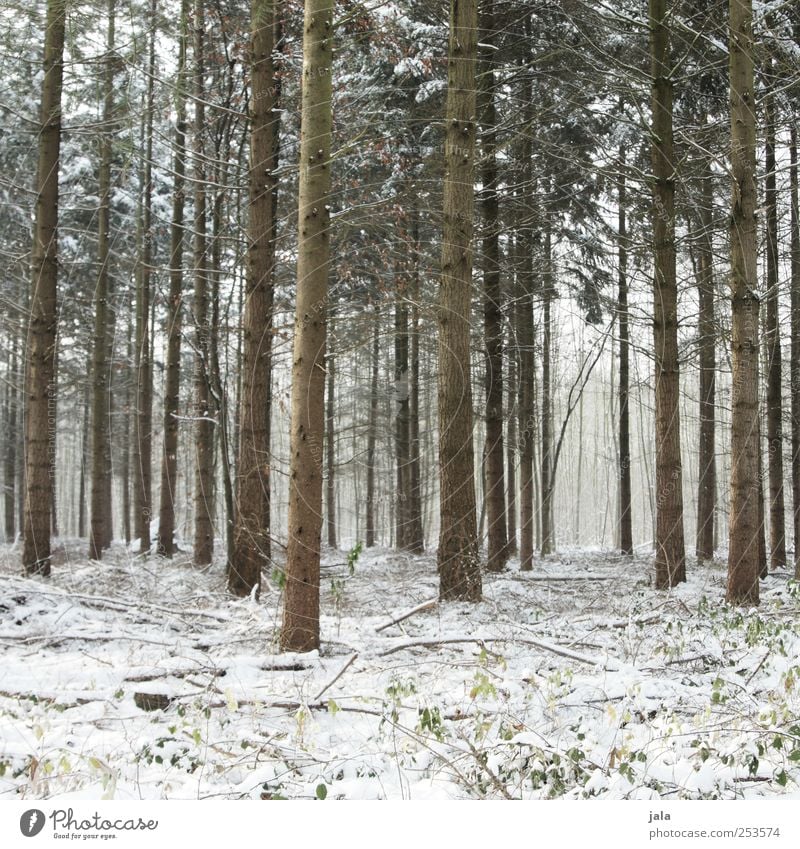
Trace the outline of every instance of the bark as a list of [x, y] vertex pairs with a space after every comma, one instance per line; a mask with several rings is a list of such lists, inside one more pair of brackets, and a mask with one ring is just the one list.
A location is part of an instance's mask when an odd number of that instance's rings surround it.
[[205, 32], [204, 5], [202, 0], [195, 0], [194, 66], [195, 120], [193, 131], [194, 179], [194, 282], [195, 364], [194, 381], [195, 403], [195, 492], [194, 563], [198, 566], [209, 565], [213, 556], [214, 535], [213, 526], [214, 504], [214, 422], [212, 418], [213, 409], [210, 384], [210, 317], [208, 287], [207, 222], [207, 200], [205, 146], [204, 68]]
[[19, 439], [18, 424], [19, 420], [18, 365], [18, 335], [15, 329], [10, 352], [7, 384], [5, 426], [6, 440], [3, 454], [4, 476], [4, 526], [6, 542], [13, 542], [16, 535], [16, 498], [18, 486], [17, 472], [18, 460], [17, 444]]
[[32, 253], [30, 310], [26, 349], [25, 410], [25, 489], [23, 566], [26, 574], [49, 576], [51, 567], [50, 559], [51, 505], [53, 498], [53, 461], [50, 436], [50, 404], [54, 391], [55, 352], [57, 323], [57, 232], [59, 201], [58, 180], [61, 134], [61, 104], [66, 0], [48, 0], [44, 52], [44, 76], [42, 81], [34, 233]]
[[793, 502], [794, 576], [796, 580], [800, 580], [800, 192], [798, 176], [797, 133], [796, 123], [791, 125], [790, 146], [790, 183], [791, 205], [790, 221], [791, 233], [790, 241], [791, 261], [791, 351], [790, 357], [791, 399], [791, 434], [792, 456], [791, 466], [792, 478]]
[[472, 394], [470, 374], [470, 337], [475, 121], [475, 103], [477, 44], [477, 0], [451, 0], [449, 33], [444, 194], [444, 223], [438, 312], [438, 386], [440, 497], [440, 536], [437, 556], [441, 599], [479, 601], [482, 593], [476, 522], [474, 458], [472, 426]]
[[98, 231], [98, 247], [97, 251], [98, 271], [95, 295], [95, 317], [93, 343], [91, 412], [91, 461], [89, 559], [101, 560], [103, 549], [110, 544], [111, 503], [108, 497], [108, 479], [111, 465], [110, 422], [109, 324], [113, 313], [109, 308], [109, 294], [111, 175], [114, 130], [114, 83], [116, 58], [115, 51], [115, 24], [116, 0], [109, 0], [107, 10], [107, 55], [105, 64], [103, 85], [104, 90], [103, 125], [100, 146]]
[[330, 170], [332, 123], [332, 74], [333, 0], [306, 0], [303, 45], [304, 63], [302, 81], [296, 314], [292, 373], [288, 542], [281, 648], [292, 651], [310, 651], [319, 647], [319, 572], [322, 505], [322, 455], [324, 431], [324, 395], [326, 327], [330, 257]]
[[673, 139], [673, 104], [669, 31], [666, 0], [650, 0], [652, 101], [653, 221], [655, 262], [654, 277], [654, 322], [656, 450], [656, 587], [663, 590], [686, 580], [683, 518], [682, 471], [680, 444], [679, 376], [674, 194], [675, 190], [675, 165]]
[[[219, 454], [225, 509], [226, 565], [232, 561], [234, 540], [234, 499], [232, 473], [230, 461], [227, 393], [222, 377], [219, 354], [220, 326], [220, 283], [222, 272], [222, 247], [224, 216], [224, 201], [226, 193], [221, 187], [228, 186], [228, 163], [230, 159], [230, 119], [227, 115], [219, 121], [222, 128], [216, 138], [213, 182], [215, 186], [212, 219], [211, 256], [209, 271], [209, 279], [211, 283], [211, 322], [209, 338], [209, 377], [214, 417], [216, 422], [215, 431], [219, 438]], [[230, 573], [226, 566], [226, 574]]]
[[130, 425], [131, 416], [133, 371], [131, 367], [133, 360], [133, 323], [131, 306], [128, 302], [126, 337], [126, 363], [123, 400], [122, 409], [125, 414], [123, 418], [123, 442], [121, 468], [123, 532], [126, 545], [130, 544], [132, 536], [131, 515], [131, 508], [130, 465], [132, 449], [132, 429]]
[[246, 285], [239, 418], [239, 449], [236, 484], [236, 511], [233, 553], [228, 570], [228, 588], [233, 594], [248, 595], [260, 582], [261, 571], [270, 558], [270, 445], [269, 434], [272, 334], [274, 210], [276, 180], [273, 174], [275, 154], [275, 76], [272, 57], [275, 19], [273, 0], [252, 0], [251, 100], [248, 239], [248, 259]]
[[482, 180], [481, 203], [484, 231], [482, 242], [483, 257], [485, 370], [484, 383], [486, 397], [485, 418], [486, 437], [485, 450], [485, 494], [488, 535], [487, 570], [496, 572], [504, 569], [508, 556], [508, 541], [505, 499], [503, 421], [503, 336], [499, 230], [498, 171], [496, 152], [497, 144], [495, 94], [495, 79], [493, 67], [494, 17], [493, 2], [485, 3], [482, 19], [483, 30], [482, 37], [488, 47], [483, 65], [483, 85], [480, 95], [480, 107], [482, 127]]
[[[518, 352], [515, 346], [507, 348], [509, 364], [508, 369], [506, 398], [507, 410], [506, 457], [506, 503], [508, 550], [508, 557], [514, 557], [518, 554], [517, 535], [517, 496], [516, 467], [518, 404]], [[512, 328], [516, 328], [516, 296], [512, 290], [513, 305], [511, 310], [510, 323]]]
[[136, 273], [136, 331], [135, 354], [136, 384], [136, 412], [134, 418], [134, 532], [140, 543], [140, 554], [150, 550], [150, 528], [152, 501], [152, 371], [151, 348], [151, 280], [153, 236], [152, 229], [152, 201], [153, 183], [152, 174], [156, 7], [156, 0], [152, 0], [150, 10], [150, 27], [149, 66], [144, 123], [144, 156], [142, 182], [141, 221], [141, 235]]
[[401, 549], [409, 549], [410, 457], [409, 373], [409, 322], [406, 285], [401, 262], [395, 273], [394, 350], [394, 410], [396, 489], [397, 508], [395, 517], [396, 523], [396, 548]]
[[778, 224], [775, 149], [774, 96], [770, 90], [765, 97], [766, 145], [766, 174], [765, 178], [767, 270], [766, 323], [765, 341], [767, 352], [767, 431], [770, 531], [769, 561], [772, 570], [786, 565], [785, 516], [783, 473], [782, 382], [782, 363], [778, 311]]
[[541, 447], [541, 496], [540, 507], [541, 541], [540, 551], [542, 556], [550, 555], [554, 549], [554, 537], [552, 503], [554, 482], [553, 478], [552, 439], [552, 396], [551, 373], [551, 305], [554, 294], [554, 287], [552, 263], [551, 233], [548, 225], [545, 235], [545, 277], [542, 296], [543, 326], [542, 359]]
[[413, 206], [412, 233], [413, 268], [410, 313], [410, 357], [409, 380], [409, 475], [407, 515], [408, 525], [408, 534], [407, 547], [413, 553], [420, 554], [424, 552], [424, 538], [420, 459], [419, 404], [420, 370], [419, 344], [420, 322], [419, 309], [420, 287], [420, 275], [419, 206], [415, 199]]
[[181, 27], [178, 50], [177, 84], [175, 98], [176, 113], [172, 210], [170, 234], [170, 252], [166, 370], [164, 394], [163, 441], [161, 472], [159, 527], [156, 550], [161, 556], [172, 557], [175, 552], [175, 502], [177, 485], [180, 396], [180, 379], [182, 322], [186, 145], [186, 61], [188, 30], [189, 0], [181, 0]]
[[755, 146], [752, 13], [752, 0], [730, 0], [729, 71], [730, 75], [732, 194], [730, 226], [731, 254], [732, 328], [731, 497], [731, 512], [729, 534], [728, 581], [726, 599], [731, 604], [748, 606], [758, 604], [760, 568], [758, 538], [759, 525], [758, 436], [758, 319], [759, 303], [755, 292], [757, 284]]
[[57, 454], [58, 410], [58, 380], [59, 358], [58, 336], [56, 327], [56, 336], [53, 355], [53, 371], [52, 390], [48, 406], [49, 447], [51, 486], [52, 490], [50, 503], [51, 509], [51, 535], [56, 538], [60, 535], [58, 523], [57, 469], [58, 471]]
[[697, 522], [696, 555], [699, 560], [711, 560], [714, 552], [716, 501], [715, 393], [716, 359], [715, 351], [716, 339], [716, 326], [714, 312], [713, 245], [713, 186], [709, 159], [704, 157], [700, 182], [701, 208], [697, 216], [698, 232], [696, 248], [697, 254], [697, 275], [699, 295], [698, 340], [700, 373], [698, 510]]
[[630, 353], [628, 299], [628, 261], [627, 204], [626, 163], [625, 146], [620, 144], [619, 153], [618, 203], [618, 282], [617, 315], [619, 334], [619, 359], [618, 390], [619, 406], [618, 441], [619, 529], [619, 546], [622, 553], [633, 554], [631, 474], [629, 393], [629, 357]]
[[86, 486], [87, 468], [89, 461], [90, 427], [90, 387], [87, 383], [84, 395], [81, 434], [81, 446], [78, 504], [78, 537], [83, 538], [86, 534]]
[[376, 503], [375, 480], [375, 464], [377, 432], [378, 398], [380, 323], [377, 309], [373, 319], [373, 333], [371, 359], [370, 401], [368, 425], [366, 461], [367, 465], [366, 496], [366, 547], [373, 547], [376, 543], [376, 531], [375, 513]]
[[[531, 226], [519, 210], [516, 232], [516, 299], [516, 334], [519, 353], [519, 376], [518, 419], [520, 498], [520, 569], [527, 572], [533, 569], [535, 519], [534, 498], [534, 465], [535, 421], [534, 398], [535, 382], [533, 293], [534, 289], [533, 253], [534, 249]], [[533, 209], [532, 134], [526, 132], [521, 143], [521, 191], [522, 209], [529, 213]], [[525, 74], [522, 90], [522, 99], [525, 106], [525, 122], [528, 126], [532, 120], [532, 88], [530, 76]], [[530, 37], [530, 18], [525, 16], [525, 37]]]
[[335, 474], [336, 454], [335, 413], [335, 384], [336, 362], [333, 349], [334, 331], [334, 317], [332, 312], [329, 317], [330, 329], [327, 340], [328, 346], [328, 351], [326, 359], [327, 367], [326, 383], [325, 444], [326, 473], [325, 478], [327, 542], [332, 549], [337, 549], [336, 486]]

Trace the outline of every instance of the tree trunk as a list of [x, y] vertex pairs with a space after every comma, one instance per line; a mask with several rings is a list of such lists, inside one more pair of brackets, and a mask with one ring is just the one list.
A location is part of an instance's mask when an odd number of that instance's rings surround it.
[[791, 358], [790, 362], [791, 380], [792, 463], [793, 514], [794, 574], [795, 580], [800, 580], [800, 192], [798, 176], [797, 133], [796, 123], [791, 124], [790, 146], [791, 240]]
[[378, 398], [380, 325], [379, 314], [376, 308], [373, 320], [373, 333], [371, 357], [370, 401], [368, 425], [366, 461], [367, 465], [366, 496], [366, 547], [373, 547], [376, 543], [376, 533], [375, 510], [376, 504], [375, 481], [375, 464], [377, 432]]
[[198, 567], [212, 562], [214, 541], [213, 519], [214, 513], [214, 422], [212, 418], [213, 408], [210, 387], [210, 318], [208, 290], [207, 223], [207, 199], [205, 149], [205, 88], [204, 49], [205, 35], [204, 2], [195, 0], [194, 69], [195, 121], [193, 130], [194, 142], [194, 234], [195, 294], [194, 313], [196, 349], [194, 382], [195, 398], [195, 494], [194, 562]]
[[778, 225], [775, 152], [775, 122], [773, 96], [770, 90], [765, 97], [766, 147], [766, 173], [765, 177], [767, 272], [766, 323], [765, 341], [767, 352], [767, 433], [769, 488], [770, 537], [769, 563], [772, 569], [786, 566], [785, 518], [783, 471], [782, 384], [782, 363], [778, 311]]
[[699, 560], [712, 560], [714, 549], [716, 503], [716, 462], [715, 429], [716, 324], [714, 313], [713, 242], [713, 186], [709, 158], [704, 156], [702, 165], [703, 171], [700, 181], [701, 208], [698, 213], [697, 270], [699, 297], [698, 337], [700, 376], [699, 424], [699, 452], [698, 503], [696, 555]]
[[55, 425], [50, 423], [50, 403], [55, 391], [55, 352], [57, 325], [57, 235], [59, 200], [58, 177], [60, 159], [63, 59], [66, 0], [48, 0], [44, 53], [44, 76], [42, 81], [34, 233], [32, 253], [30, 314], [26, 350], [25, 409], [25, 491], [23, 566], [26, 574], [50, 576], [51, 506], [53, 498], [53, 461], [50, 435]]
[[[506, 505], [508, 548], [508, 557], [514, 557], [518, 554], [517, 535], [517, 498], [516, 467], [518, 404], [518, 351], [516, 346], [507, 346], [509, 364], [508, 369], [506, 399], [507, 411], [506, 458]], [[512, 288], [511, 295], [512, 304], [509, 322], [512, 328], [516, 328], [516, 291]], [[516, 275], [515, 270], [512, 274], [512, 281]]]
[[108, 478], [111, 466], [110, 421], [109, 324], [113, 313], [109, 308], [109, 294], [111, 175], [114, 131], [114, 71], [117, 60], [115, 53], [115, 22], [116, 0], [108, 0], [107, 51], [103, 82], [104, 92], [103, 125], [100, 147], [98, 228], [98, 272], [95, 296], [95, 316], [93, 346], [91, 411], [92, 448], [91, 459], [89, 559], [101, 560], [103, 550], [110, 542], [111, 503], [108, 497]]
[[242, 376], [239, 419], [239, 449], [236, 484], [236, 511], [233, 553], [228, 570], [228, 589], [234, 594], [247, 595], [260, 583], [262, 567], [268, 563], [270, 552], [270, 445], [269, 434], [272, 334], [274, 208], [275, 112], [273, 52], [274, 42], [274, 0], [252, 0], [251, 11], [252, 24], [250, 157], [249, 176], [248, 259], [243, 329]]
[[438, 314], [438, 380], [440, 503], [440, 537], [437, 557], [441, 600], [480, 601], [482, 588], [476, 523], [474, 457], [472, 426], [472, 391], [470, 375], [470, 338], [473, 206], [477, 40], [477, 0], [451, 0], [449, 33], [444, 194], [444, 222]]
[[494, 572], [503, 571], [508, 557], [508, 541], [505, 497], [503, 423], [503, 335], [499, 229], [498, 172], [496, 153], [496, 123], [494, 61], [494, 46], [495, 32], [493, 2], [489, 0], [484, 6], [482, 18], [482, 37], [487, 46], [483, 70], [483, 84], [480, 94], [480, 110], [482, 127], [482, 181], [481, 202], [484, 231], [482, 242], [483, 257], [485, 370], [484, 382], [486, 396], [485, 419], [486, 435], [485, 452], [485, 496], [488, 533], [487, 569]]
[[327, 336], [328, 351], [326, 359], [327, 370], [326, 381], [325, 444], [326, 474], [325, 479], [327, 544], [332, 549], [337, 549], [336, 488], [335, 472], [336, 456], [335, 415], [335, 376], [336, 364], [334, 350], [334, 317], [332, 311], [329, 317], [330, 330]]
[[281, 648], [292, 651], [309, 651], [319, 648], [319, 577], [322, 504], [322, 455], [324, 431], [324, 395], [326, 327], [330, 257], [330, 171], [332, 120], [332, 49], [334, 0], [306, 0], [303, 45], [304, 69], [302, 81], [296, 315], [292, 374], [288, 543]]
[[412, 214], [413, 265], [410, 313], [410, 358], [409, 381], [409, 475], [407, 515], [408, 525], [408, 550], [419, 555], [424, 552], [424, 544], [423, 511], [420, 466], [419, 399], [420, 375], [419, 339], [420, 327], [419, 304], [420, 292], [420, 274], [419, 207], [415, 197]]
[[408, 550], [409, 544], [410, 459], [409, 375], [409, 327], [406, 284], [402, 264], [398, 263], [395, 272], [394, 352], [394, 403], [396, 490], [397, 507], [396, 512], [396, 548]]
[[620, 144], [619, 153], [618, 203], [618, 286], [617, 312], [619, 339], [619, 367], [618, 382], [619, 416], [618, 482], [619, 486], [619, 547], [623, 554], [633, 555], [631, 473], [629, 393], [629, 357], [630, 353], [628, 299], [628, 256], [626, 163], [625, 146]]
[[132, 397], [132, 379], [133, 371], [131, 367], [133, 360], [133, 325], [131, 304], [127, 303], [127, 313], [128, 317], [126, 333], [126, 360], [124, 398], [122, 407], [123, 413], [123, 442], [121, 470], [123, 526], [123, 532], [126, 545], [130, 545], [132, 537], [131, 514], [131, 503], [130, 470], [132, 447], [132, 430], [130, 426]]
[[18, 332], [15, 328], [9, 360], [8, 379], [6, 391], [6, 406], [5, 427], [6, 439], [3, 458], [4, 466], [4, 526], [6, 542], [12, 543], [16, 538], [16, 499], [19, 482], [17, 476], [18, 457], [17, 453], [19, 413], [18, 368]]
[[89, 461], [90, 419], [91, 412], [90, 405], [90, 387], [87, 383], [84, 395], [81, 435], [81, 447], [78, 504], [78, 537], [82, 539], [86, 534], [86, 487], [87, 468]]
[[664, 590], [686, 580], [680, 439], [679, 378], [674, 196], [675, 174], [670, 43], [666, 0], [650, 0], [652, 100], [652, 114], [653, 220], [655, 264], [654, 275], [654, 321], [656, 452], [656, 588]]
[[[533, 211], [532, 141], [530, 132], [524, 134], [520, 147], [521, 165], [521, 208], [517, 211], [516, 234], [516, 334], [519, 353], [518, 421], [520, 497], [520, 571], [532, 571], [533, 565], [535, 520], [534, 489], [535, 423], [534, 394], [535, 389], [534, 326], [533, 294], [534, 290], [534, 248], [531, 222], [524, 217]], [[522, 100], [525, 105], [525, 122], [528, 126], [532, 121], [532, 86], [529, 71], [523, 70]], [[526, 38], [530, 39], [531, 33], [530, 17], [526, 15], [524, 26]]]
[[541, 533], [541, 555], [546, 556], [554, 552], [554, 538], [552, 502], [554, 483], [553, 478], [552, 441], [552, 397], [551, 374], [551, 304], [554, 293], [551, 236], [549, 223], [545, 235], [545, 275], [542, 301], [543, 317], [542, 368], [541, 443], [541, 492], [540, 511]]
[[50, 504], [51, 508], [51, 535], [56, 538], [60, 535], [58, 522], [57, 477], [58, 463], [57, 465], [58, 405], [59, 394], [58, 386], [59, 353], [57, 327], [53, 356], [53, 374], [52, 387], [48, 407], [49, 445], [51, 487], [52, 491]]
[[758, 298], [755, 293], [757, 282], [755, 140], [752, 0], [730, 0], [729, 68], [730, 72], [732, 195], [730, 226], [731, 252], [732, 326], [731, 501], [729, 535], [728, 581], [726, 599], [730, 604], [750, 606], [759, 603], [759, 563], [758, 398]]
[[175, 552], [175, 504], [177, 484], [180, 395], [180, 375], [182, 320], [185, 186], [186, 132], [186, 60], [188, 33], [189, 0], [182, 0], [177, 74], [173, 193], [170, 245], [170, 256], [166, 370], [164, 396], [163, 441], [161, 472], [159, 528], [156, 549], [161, 556], [172, 557]]
[[152, 495], [152, 372], [151, 349], [151, 279], [153, 235], [152, 230], [152, 198], [153, 186], [152, 173], [156, 6], [155, 0], [151, 0], [149, 66], [144, 123], [144, 155], [142, 185], [141, 238], [136, 273], [136, 332], [135, 355], [136, 383], [136, 413], [134, 417], [134, 532], [140, 543], [140, 554], [149, 551], [151, 543], [150, 530]]

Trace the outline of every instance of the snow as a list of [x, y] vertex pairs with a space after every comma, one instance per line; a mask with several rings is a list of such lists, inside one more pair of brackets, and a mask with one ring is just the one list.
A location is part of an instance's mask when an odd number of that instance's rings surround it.
[[[565, 550], [525, 575], [514, 561], [505, 573], [484, 575], [484, 600], [480, 605], [431, 603], [438, 593], [435, 560], [382, 550], [363, 552], [349, 576], [345, 552], [327, 552], [322, 566], [322, 648], [306, 655], [277, 653], [281, 590], [265, 581], [261, 600], [229, 598], [224, 591], [223, 565], [195, 570], [184, 553], [171, 562], [137, 555], [117, 543], [102, 564], [85, 560], [85, 542], [62, 542], [49, 580], [20, 578], [18, 548], [0, 548], [0, 798], [314, 798], [321, 783], [329, 799], [570, 798], [724, 798], [796, 796], [800, 779], [800, 641], [795, 628], [799, 595], [785, 572], [762, 581], [761, 608], [742, 612], [723, 606], [725, 574], [722, 565], [690, 566], [689, 582], [666, 594], [650, 588], [651, 561], [642, 556], [628, 560], [601, 550]], [[163, 709], [143, 710], [139, 693], [163, 699]], [[386, 623], [419, 606], [420, 610], [390, 626]]]

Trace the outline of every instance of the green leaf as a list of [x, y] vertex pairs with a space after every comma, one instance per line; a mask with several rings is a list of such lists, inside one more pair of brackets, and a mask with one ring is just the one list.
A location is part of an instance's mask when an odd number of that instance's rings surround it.
[[327, 786], [323, 783], [319, 783], [321, 784], [317, 785], [315, 793], [318, 800], [325, 800], [327, 796]]

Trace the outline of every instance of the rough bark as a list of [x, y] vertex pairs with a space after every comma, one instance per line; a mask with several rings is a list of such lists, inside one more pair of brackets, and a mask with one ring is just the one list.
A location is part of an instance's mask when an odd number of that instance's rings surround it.
[[751, 0], [730, 0], [729, 70], [730, 74], [732, 194], [730, 226], [731, 252], [732, 343], [731, 500], [729, 542], [727, 602], [737, 605], [753, 605], [759, 602], [759, 570], [758, 389], [758, 298], [755, 293], [757, 284], [755, 146], [753, 42]]
[[484, 5], [482, 17], [482, 38], [487, 47], [483, 68], [480, 110], [482, 129], [481, 207], [484, 231], [482, 242], [483, 276], [483, 304], [485, 360], [484, 386], [486, 396], [485, 417], [486, 439], [484, 452], [485, 460], [485, 490], [487, 533], [487, 570], [496, 572], [504, 569], [508, 556], [508, 539], [506, 519], [503, 424], [503, 334], [500, 259], [497, 145], [494, 62], [494, 15], [492, 1]]
[[180, 388], [183, 281], [186, 142], [186, 61], [188, 30], [189, 0], [182, 0], [175, 106], [176, 110], [172, 212], [170, 235], [170, 255], [167, 330], [167, 351], [164, 395], [163, 442], [161, 472], [159, 526], [157, 541], [157, 551], [161, 556], [172, 557], [175, 552], [175, 499], [177, 486]]
[[698, 292], [699, 296], [698, 339], [700, 376], [699, 385], [700, 396], [699, 400], [698, 497], [696, 547], [696, 555], [699, 560], [711, 560], [714, 552], [716, 502], [715, 390], [716, 386], [716, 325], [714, 313], [713, 238], [713, 186], [709, 159], [705, 156], [702, 164], [703, 172], [700, 179], [701, 206], [697, 216], [698, 233], [696, 243]]
[[766, 376], [767, 404], [767, 437], [770, 529], [769, 562], [772, 570], [786, 565], [784, 482], [783, 476], [782, 375], [781, 345], [778, 314], [778, 221], [776, 175], [774, 96], [770, 89], [765, 98], [765, 112], [766, 134], [765, 145], [766, 171], [765, 180], [767, 279], [765, 346], [767, 354]]
[[792, 460], [791, 464], [793, 499], [792, 507], [793, 515], [794, 573], [795, 580], [800, 580], [800, 191], [798, 175], [797, 129], [794, 122], [791, 126], [790, 143], [790, 180], [791, 208], [790, 219], [791, 235], [790, 240], [791, 262], [791, 344], [790, 367], [791, 391], [791, 432]]
[[437, 556], [441, 599], [475, 601], [481, 600], [482, 588], [476, 524], [474, 459], [472, 424], [472, 395], [470, 373], [470, 329], [472, 274], [472, 246], [475, 125], [475, 104], [477, 41], [477, 0], [451, 0], [449, 33], [444, 194], [444, 222], [438, 311], [438, 381], [440, 504], [440, 536]]
[[377, 436], [378, 395], [380, 326], [379, 315], [376, 309], [373, 319], [373, 332], [371, 356], [370, 399], [367, 439], [366, 470], [366, 547], [373, 547], [376, 543], [376, 529], [375, 514], [376, 502], [375, 479], [375, 463]]
[[553, 513], [552, 506], [554, 481], [553, 476], [553, 462], [551, 355], [551, 338], [552, 332], [551, 305], [554, 294], [552, 260], [551, 233], [548, 225], [545, 235], [545, 276], [542, 294], [543, 333], [542, 342], [542, 391], [541, 414], [541, 489], [540, 512], [541, 536], [540, 553], [544, 556], [551, 554], [554, 549]]
[[680, 446], [679, 377], [674, 193], [675, 189], [675, 164], [673, 138], [673, 105], [669, 30], [667, 20], [667, 0], [650, 0], [652, 105], [653, 226], [654, 248], [654, 321], [656, 452], [656, 587], [660, 589], [672, 587], [686, 579], [683, 518], [682, 469]]
[[194, 31], [194, 79], [195, 111], [193, 133], [194, 223], [194, 298], [195, 354], [194, 388], [195, 398], [195, 488], [194, 563], [198, 566], [210, 564], [213, 556], [214, 534], [213, 527], [214, 505], [214, 439], [213, 402], [210, 385], [210, 317], [208, 288], [207, 201], [205, 147], [204, 66], [205, 32], [204, 5], [202, 0], [195, 0]]
[[403, 263], [399, 262], [395, 275], [394, 336], [394, 423], [397, 508], [395, 516], [396, 528], [395, 537], [397, 549], [409, 549], [410, 453], [409, 376], [409, 321], [405, 275], [403, 273]]
[[630, 354], [628, 296], [628, 262], [627, 203], [626, 164], [625, 146], [620, 144], [619, 153], [618, 201], [618, 282], [617, 315], [619, 338], [619, 360], [618, 389], [619, 411], [618, 432], [619, 540], [620, 551], [625, 554], [633, 554], [632, 515], [629, 392], [629, 358]]
[[[534, 249], [531, 225], [526, 219], [533, 209], [532, 145], [530, 132], [525, 132], [521, 144], [521, 193], [522, 209], [518, 211], [516, 234], [516, 299], [516, 334], [519, 356], [518, 436], [520, 492], [520, 569], [527, 572], [533, 569], [534, 535], [536, 522], [534, 505], [535, 409], [534, 308], [533, 302], [534, 284]], [[522, 98], [525, 108], [525, 124], [529, 125], [532, 120], [532, 88], [530, 75], [526, 74], [523, 79]], [[525, 34], [530, 37], [530, 20], [526, 15]]]
[[134, 420], [133, 456], [134, 486], [134, 532], [139, 541], [141, 554], [149, 551], [151, 543], [150, 530], [152, 503], [152, 411], [151, 308], [152, 286], [151, 281], [153, 234], [152, 229], [152, 204], [153, 182], [152, 174], [156, 7], [155, 0], [151, 1], [150, 12], [149, 66], [144, 122], [144, 152], [139, 246], [136, 269], [136, 337], [135, 341], [136, 409]]
[[98, 231], [97, 255], [98, 270], [95, 294], [95, 317], [93, 341], [91, 415], [91, 461], [89, 557], [95, 560], [101, 560], [103, 550], [110, 542], [111, 503], [108, 498], [108, 477], [111, 465], [109, 369], [108, 356], [109, 321], [112, 315], [109, 305], [111, 170], [114, 132], [114, 81], [117, 58], [115, 54], [115, 24], [116, 0], [109, 0], [107, 10], [107, 37], [103, 87], [104, 91], [103, 126], [100, 144]]
[[419, 228], [420, 210], [415, 196], [412, 215], [412, 236], [413, 270], [411, 279], [410, 308], [410, 363], [408, 379], [409, 385], [409, 473], [407, 514], [408, 528], [407, 549], [413, 553], [420, 554], [424, 552], [424, 544], [423, 511], [420, 466], [419, 399], [420, 375], [419, 339], [420, 329], [419, 303], [420, 291], [420, 253]]
[[304, 21], [298, 225], [297, 291], [292, 374], [288, 543], [281, 646], [283, 650], [308, 651], [319, 648], [319, 575], [322, 510], [322, 471], [324, 427], [324, 393], [328, 283], [330, 260], [330, 212], [329, 207], [332, 118], [332, 76], [333, 0], [306, 0]]
[[260, 582], [261, 571], [270, 556], [269, 538], [270, 462], [269, 427], [271, 374], [274, 199], [274, 95], [275, 76], [272, 57], [274, 34], [274, 0], [253, 0], [251, 7], [251, 102], [248, 240], [248, 262], [246, 283], [239, 419], [239, 449], [236, 484], [236, 503], [233, 554], [228, 570], [228, 588], [233, 594], [248, 595]]
[[5, 426], [6, 440], [3, 453], [4, 477], [4, 526], [6, 542], [13, 542], [16, 534], [16, 499], [19, 482], [17, 473], [18, 459], [17, 454], [19, 413], [18, 370], [18, 336], [15, 330], [11, 346], [7, 379], [5, 418]]
[[53, 462], [50, 435], [55, 423], [50, 423], [51, 403], [54, 399], [55, 353], [57, 322], [57, 235], [59, 200], [58, 180], [61, 134], [61, 104], [66, 0], [48, 0], [44, 52], [44, 74], [42, 82], [34, 231], [32, 254], [30, 313], [26, 349], [25, 408], [25, 474], [23, 567], [26, 574], [50, 575], [51, 506], [53, 498]]
[[330, 329], [327, 338], [326, 375], [325, 446], [326, 473], [325, 479], [327, 543], [330, 548], [337, 549], [336, 476], [335, 478], [336, 456], [335, 410], [336, 401], [335, 396], [336, 363], [334, 349], [334, 317], [332, 313], [329, 317]]

